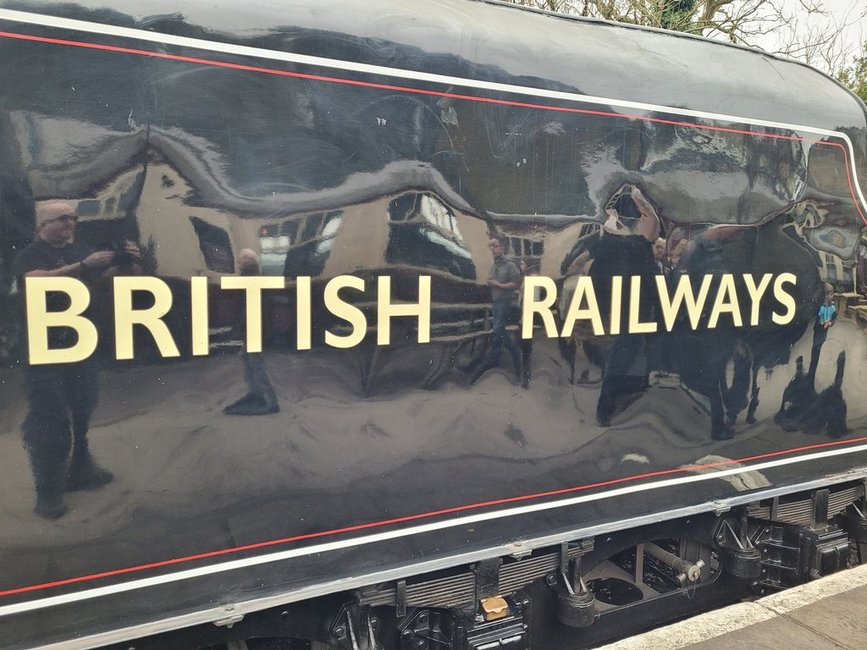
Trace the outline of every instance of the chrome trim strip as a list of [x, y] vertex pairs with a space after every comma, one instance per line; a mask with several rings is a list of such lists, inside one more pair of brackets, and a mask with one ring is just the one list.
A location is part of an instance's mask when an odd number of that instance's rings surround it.
[[[623, 487], [598, 493], [586, 494], [559, 500], [503, 509], [386, 531], [354, 538], [322, 543], [165, 574], [61, 595], [32, 600], [0, 607], [0, 617], [147, 588], [245, 568], [393, 540], [450, 528], [472, 525], [477, 523], [566, 507], [642, 492], [717, 479], [724, 477], [827, 458], [867, 451], [867, 443], [848, 448], [835, 449], [728, 469]], [[616, 525], [622, 529], [622, 521]], [[752, 501], [757, 498], [751, 494]]]
[[181, 629], [195, 625], [211, 623], [232, 616], [252, 614], [264, 610], [335, 593], [451, 568], [491, 558], [526, 552], [584, 538], [588, 538], [665, 521], [711, 512], [723, 512], [737, 506], [793, 493], [821, 488], [845, 482], [867, 479], [867, 469], [834, 475], [792, 486], [778, 487], [701, 504], [590, 527], [572, 529], [566, 532], [499, 545], [468, 553], [458, 554], [441, 559], [421, 562], [392, 569], [321, 584], [286, 593], [241, 602], [184, 615], [45, 646], [43, 650], [84, 650]]

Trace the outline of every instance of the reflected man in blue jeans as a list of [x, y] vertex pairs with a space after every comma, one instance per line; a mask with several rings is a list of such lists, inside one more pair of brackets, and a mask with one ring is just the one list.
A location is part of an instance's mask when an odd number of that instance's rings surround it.
[[516, 264], [505, 256], [503, 242], [498, 238], [492, 236], [488, 242], [494, 259], [487, 282], [492, 294], [492, 330], [489, 347], [481, 364], [472, 375], [471, 383], [475, 382], [487, 371], [498, 366], [503, 345], [508, 349], [512, 358], [516, 377], [520, 382], [521, 374], [521, 358], [517, 343], [509, 335], [506, 328], [513, 316], [516, 293], [521, 283], [521, 274]]

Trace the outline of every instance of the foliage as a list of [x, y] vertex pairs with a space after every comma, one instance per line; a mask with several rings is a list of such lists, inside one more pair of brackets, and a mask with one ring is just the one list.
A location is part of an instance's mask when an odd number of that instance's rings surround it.
[[857, 2], [842, 19], [826, 10], [820, 0], [799, 0], [795, 3], [784, 0], [504, 0], [517, 4], [551, 11], [672, 30], [723, 40], [760, 49], [807, 63], [832, 74], [864, 99], [867, 92], [867, 53], [854, 57], [840, 36], [843, 29], [864, 16], [856, 14]]
[[[779, 30], [793, 23], [796, 15], [786, 12], [780, 0], [509, 0], [516, 4], [554, 11], [679, 31], [711, 37], [723, 38], [735, 43], [750, 44], [759, 37]], [[823, 11], [816, 5], [801, 4], [802, 8], [810, 13]]]
[[[867, 104], [867, 53], [861, 56], [856, 57], [852, 65], [845, 68], [838, 73], [838, 78], [843, 84], [847, 86]], [[867, 42], [864, 45], [864, 51], [867, 52]]]

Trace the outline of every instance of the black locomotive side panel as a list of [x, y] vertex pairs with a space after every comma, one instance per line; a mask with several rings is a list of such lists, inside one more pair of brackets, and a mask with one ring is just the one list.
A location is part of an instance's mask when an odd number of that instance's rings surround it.
[[[386, 45], [321, 30], [293, 34], [330, 61], [265, 58], [173, 40], [41, 26], [1, 15], [0, 50], [0, 493], [3, 562], [0, 568], [0, 624], [24, 644], [135, 624], [227, 603], [291, 592], [294, 600], [347, 576], [372, 575], [566, 531], [696, 505], [774, 484], [786, 485], [864, 465], [863, 311], [852, 307], [865, 282], [862, 254], [865, 207], [856, 174], [864, 171], [864, 110], [839, 90], [850, 121], [836, 124], [754, 121], [587, 96], [565, 83], [515, 78], [493, 65], [476, 72], [459, 57], [403, 48], [400, 67], [441, 71], [453, 81], [349, 64], [388, 50]], [[280, 50], [278, 36], [248, 44]]]

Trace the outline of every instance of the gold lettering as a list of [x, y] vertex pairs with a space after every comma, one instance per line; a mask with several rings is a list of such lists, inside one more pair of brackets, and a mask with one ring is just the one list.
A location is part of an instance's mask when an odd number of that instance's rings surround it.
[[422, 275], [418, 277], [418, 303], [405, 303], [395, 304], [391, 303], [391, 276], [379, 276], [378, 281], [377, 320], [377, 344], [387, 346], [390, 342], [390, 321], [392, 317], [413, 316], [418, 317], [418, 343], [430, 343], [431, 302], [431, 277]]
[[[28, 277], [24, 279], [28, 336], [29, 364], [34, 365], [61, 363], [74, 363], [88, 358], [96, 349], [98, 342], [98, 333], [94, 324], [82, 315], [89, 305], [90, 297], [87, 286], [77, 279], [65, 277]], [[66, 327], [76, 330], [77, 340], [71, 347], [58, 349], [48, 349], [48, 330], [52, 327]], [[49, 292], [65, 293], [70, 298], [70, 305], [66, 310], [53, 312], [47, 310], [47, 296]]]
[[310, 350], [312, 346], [312, 334], [311, 277], [307, 276], [296, 277], [296, 350]]
[[628, 332], [631, 334], [653, 333], [657, 331], [657, 323], [653, 322], [642, 322], [639, 320], [640, 316], [641, 292], [641, 276], [632, 276], [630, 283], [630, 296]]
[[751, 311], [750, 326], [756, 326], [759, 324], [761, 299], [768, 287], [772, 278], [772, 274], [768, 273], [763, 275], [758, 286], [756, 286], [752, 274], [744, 274], [743, 277], [752, 302], [751, 307]]
[[619, 335], [621, 330], [622, 306], [622, 296], [623, 276], [612, 276], [610, 320], [609, 334], [613, 335]]
[[737, 299], [737, 294], [733, 274], [724, 274], [721, 278], [719, 287], [716, 298], [708, 323], [708, 329], [713, 329], [717, 326], [719, 318], [722, 313], [731, 313], [734, 326], [738, 327], [742, 327], [743, 323]]
[[700, 317], [711, 285], [712, 276], [706, 274], [702, 280], [697, 298], [693, 292], [690, 279], [687, 275], [681, 276], [675, 289], [674, 296], [670, 297], [665, 277], [657, 274], [656, 281], [664, 323], [667, 331], [672, 331], [682, 304], [685, 302], [692, 330], [698, 329]]
[[363, 279], [352, 276], [345, 275], [332, 278], [326, 285], [324, 293], [324, 300], [326, 308], [334, 315], [348, 322], [352, 327], [352, 331], [346, 335], [338, 335], [326, 330], [325, 341], [327, 345], [338, 348], [350, 348], [358, 344], [363, 340], [366, 333], [367, 323], [364, 313], [358, 308], [342, 300], [339, 295], [340, 289], [349, 288], [363, 292], [366, 286]]
[[250, 353], [262, 352], [262, 291], [268, 289], [283, 289], [285, 285], [284, 278], [273, 276], [223, 276], [221, 280], [221, 289], [241, 289], [245, 290], [246, 316], [245, 350]]
[[209, 352], [209, 330], [208, 279], [204, 277], [192, 277], [191, 282], [191, 330], [192, 352], [193, 356], [206, 356]]
[[[604, 330], [592, 279], [588, 276], [580, 276], [576, 285], [563, 326], [561, 337], [568, 337], [572, 335], [575, 323], [578, 319], [589, 319], [592, 323], [594, 335], [604, 335]], [[581, 306], [586, 296], [587, 307], [582, 310]]]
[[[554, 281], [546, 276], [531, 275], [524, 278], [522, 302], [522, 329], [521, 336], [524, 340], [533, 338], [534, 314], [540, 314], [546, 335], [553, 338], [558, 336], [553, 314], [551, 310], [557, 298], [557, 290]], [[539, 289], [539, 297], [537, 300], [537, 289]]]
[[[114, 312], [116, 344], [116, 359], [121, 360], [134, 359], [133, 333], [135, 324], [144, 326], [150, 333], [163, 357], [176, 357], [181, 356], [167, 326], [162, 319], [172, 307], [172, 295], [169, 286], [163, 281], [154, 277], [115, 277], [113, 281], [114, 291]], [[133, 308], [133, 292], [142, 291], [150, 293], [154, 299], [154, 304], [149, 308], [137, 310]]]
[[782, 273], [774, 280], [774, 296], [787, 310], [782, 314], [778, 314], [775, 310], [772, 315], [773, 322], [779, 325], [785, 325], [791, 322], [794, 318], [796, 311], [796, 304], [793, 296], [784, 289], [785, 284], [797, 285], [797, 277], [791, 273]]

